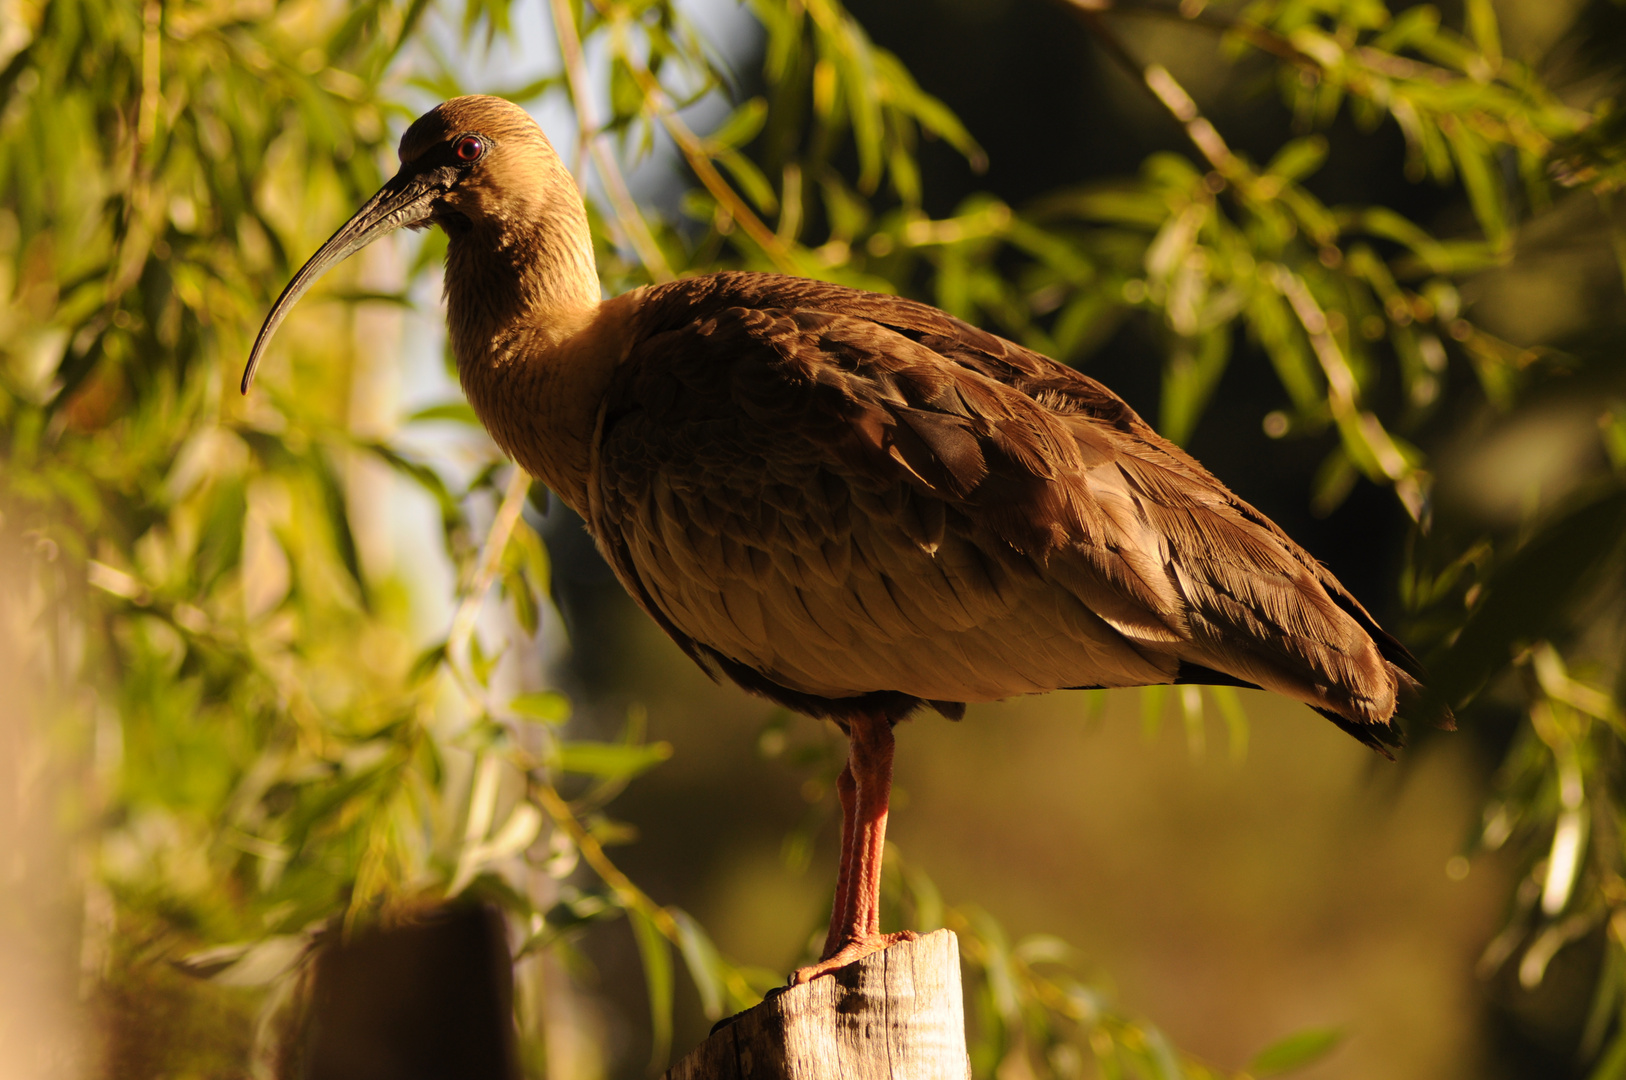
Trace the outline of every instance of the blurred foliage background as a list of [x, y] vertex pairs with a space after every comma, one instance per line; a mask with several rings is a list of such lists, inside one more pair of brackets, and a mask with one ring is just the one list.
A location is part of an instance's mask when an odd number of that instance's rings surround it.
[[1425, 659], [1462, 719], [1457, 734], [1420, 732], [1390, 767], [1298, 707], [1256, 694], [1189, 688], [1017, 701], [901, 730], [889, 921], [961, 934], [978, 1076], [1626, 1076], [1626, 672], [1622, 672], [1626, 514], [1626, 7], [1617, 0], [1468, 0], [1436, 6], [1371, 0], [878, 2], [609, 0], [12, 0], [0, 6], [0, 979], [0, 1072], [14, 1077], [317, 1075], [343, 996], [318, 960], [385, 928], [432, 926], [448, 900], [502, 913], [486, 938], [513, 958], [514, 1069], [533, 1077], [631, 1077], [659, 1069], [815, 949], [834, 865], [831, 785], [844, 748], [831, 730], [706, 683], [632, 610], [570, 515], [499, 458], [455, 393], [436, 313], [439, 237], [398, 237], [353, 260], [291, 318], [252, 397], [236, 395], [239, 368], [267, 304], [302, 259], [392, 171], [392, 141], [414, 114], [454, 92], [496, 92], [533, 106], [588, 193], [607, 291], [725, 267], [779, 270], [919, 296], [1097, 375], [1318, 555]]

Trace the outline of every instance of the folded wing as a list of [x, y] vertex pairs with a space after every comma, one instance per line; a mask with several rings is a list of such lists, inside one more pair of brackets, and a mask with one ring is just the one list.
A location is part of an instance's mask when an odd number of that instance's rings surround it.
[[598, 439], [593, 530], [628, 589], [692, 657], [753, 689], [817, 715], [839, 715], [844, 703], [892, 695], [947, 705], [1067, 687], [1217, 681], [1261, 686], [1308, 703], [1368, 744], [1393, 743], [1396, 702], [1418, 694], [1416, 664], [1316, 561], [1094, 380], [921, 304], [800, 279], [741, 274], [679, 282], [651, 294], [646, 322], [611, 391]]

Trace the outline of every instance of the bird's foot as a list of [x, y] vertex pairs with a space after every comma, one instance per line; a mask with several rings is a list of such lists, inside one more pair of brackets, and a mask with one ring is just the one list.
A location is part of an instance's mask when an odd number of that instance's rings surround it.
[[833, 954], [817, 963], [794, 970], [789, 979], [789, 986], [801, 985], [856, 962], [864, 957], [899, 943], [918, 940], [921, 935], [913, 931], [903, 931], [898, 933], [869, 935], [846, 942]]

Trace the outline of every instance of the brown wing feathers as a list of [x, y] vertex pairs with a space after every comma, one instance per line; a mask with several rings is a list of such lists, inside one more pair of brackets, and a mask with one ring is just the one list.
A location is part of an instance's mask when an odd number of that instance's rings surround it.
[[[932, 644], [941, 651], [981, 625], [1008, 618], [1018, 594], [1055, 608], [1042, 652], [1055, 663], [1057, 640], [1073, 640], [1086, 679], [1098, 665], [1103, 684], [1206, 679], [1264, 686], [1303, 699], [1370, 746], [1396, 743], [1391, 715], [1419, 693], [1417, 664], [1317, 562], [1093, 380], [920, 304], [800, 279], [725, 273], [650, 290], [639, 338], [612, 387], [600, 433], [602, 516], [594, 525], [619, 576], [662, 626], [701, 664], [797, 709], [838, 718], [859, 705], [905, 710], [920, 699], [881, 687], [835, 696], [797, 689], [797, 641], [766, 641], [786, 633], [764, 591], [778, 588], [806, 627], [840, 623], [844, 615], [818, 609], [833, 598], [869, 625], [871, 649], [934, 633], [922, 620], [944, 623]], [[913, 561], [887, 549], [874, 528], [892, 529], [918, 551]], [[733, 649], [706, 638], [706, 610], [728, 618], [714, 636], [736, 638]], [[854, 668], [883, 672], [888, 658], [853, 656]], [[720, 602], [692, 591], [714, 588]]]
[[[1225, 514], [1203, 507], [1189, 516], [1160, 514], [1157, 522], [1170, 542], [1166, 549], [1188, 595], [1209, 592], [1209, 607], [1228, 609], [1225, 629], [1244, 633], [1220, 634], [1220, 644], [1255, 643], [1275, 630], [1295, 645], [1292, 658], [1306, 666], [1331, 668], [1330, 678], [1310, 689], [1335, 697], [1341, 709], [1311, 706], [1370, 746], [1398, 745], [1398, 734], [1388, 722], [1396, 701], [1434, 723], [1451, 725], [1450, 709], [1425, 697], [1421, 666], [1399, 642], [1383, 630], [1335, 578], [1268, 519], [1228, 491], [1189, 456], [1161, 438], [1122, 401], [1097, 382], [973, 328], [955, 338], [922, 336], [919, 341], [966, 365], [993, 374], [983, 356], [998, 356], [1013, 374], [1005, 376], [1041, 406], [1058, 413], [1084, 415], [1094, 422], [1091, 432], [1080, 432], [1080, 444], [1097, 444], [1105, 426], [1134, 438], [1139, 445], [1120, 459], [1128, 477], [1150, 497], [1140, 508], [1180, 506], [1194, 490], [1219, 499]], [[1180, 681], [1258, 684], [1234, 673], [1182, 660]], [[1180, 574], [1182, 557], [1207, 562], [1202, 575]], [[1365, 691], [1340, 695], [1340, 689], [1354, 686]], [[1231, 514], [1254, 529], [1237, 528]], [[1354, 626], [1336, 616], [1335, 609], [1353, 620]]]

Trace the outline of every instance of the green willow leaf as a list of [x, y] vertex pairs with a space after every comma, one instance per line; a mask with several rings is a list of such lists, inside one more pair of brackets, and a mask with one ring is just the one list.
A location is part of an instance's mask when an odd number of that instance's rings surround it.
[[450, 421], [476, 427], [480, 427], [480, 421], [467, 401], [460, 400], [440, 403], [417, 410], [405, 417], [406, 423], [414, 423], [434, 421]]
[[559, 745], [559, 768], [565, 772], [594, 776], [606, 779], [630, 779], [668, 760], [672, 754], [671, 744], [663, 742], [635, 745], [594, 742], [566, 742]]
[[1151, 685], [1141, 688], [1139, 696], [1141, 725], [1143, 736], [1149, 740], [1154, 739], [1159, 733], [1163, 719], [1164, 705], [1169, 687], [1161, 685]]
[[1329, 1054], [1343, 1039], [1343, 1032], [1335, 1028], [1309, 1028], [1283, 1038], [1260, 1052], [1250, 1061], [1246, 1071], [1262, 1078], [1286, 1073], [1314, 1063]]
[[671, 1048], [673, 996], [673, 972], [668, 942], [650, 917], [637, 908], [628, 908], [627, 913], [641, 957], [649, 1003], [652, 1031], [651, 1071], [664, 1070]]
[[1317, 171], [1324, 162], [1328, 152], [1328, 142], [1324, 136], [1314, 135], [1294, 140], [1283, 147], [1271, 160], [1266, 169], [1267, 173], [1288, 182], [1296, 181]]
[[704, 930], [688, 913], [678, 909], [669, 909], [678, 930], [678, 946], [697, 989], [705, 1017], [714, 1021], [722, 1018], [724, 1006], [724, 986], [717, 974], [722, 962], [714, 944]]
[[364, 609], [372, 610], [372, 595], [361, 564], [345, 495], [336, 472], [325, 453], [312, 454], [311, 470], [320, 486], [323, 508], [326, 513], [334, 547]]
[[752, 141], [762, 129], [768, 114], [768, 104], [762, 97], [753, 97], [740, 105], [708, 137], [708, 141], [721, 148], [739, 149]]
[[1465, 125], [1458, 122], [1446, 128], [1445, 133], [1475, 215], [1491, 246], [1498, 250], [1505, 249], [1510, 240], [1510, 228], [1505, 207], [1505, 198], [1499, 176], [1499, 167], [1492, 158], [1493, 148]]
[[537, 720], [545, 724], [556, 726], [561, 725], [568, 721], [572, 713], [572, 705], [570, 699], [562, 694], [550, 691], [541, 691], [522, 694], [513, 699], [509, 704], [510, 711], [529, 719]]

